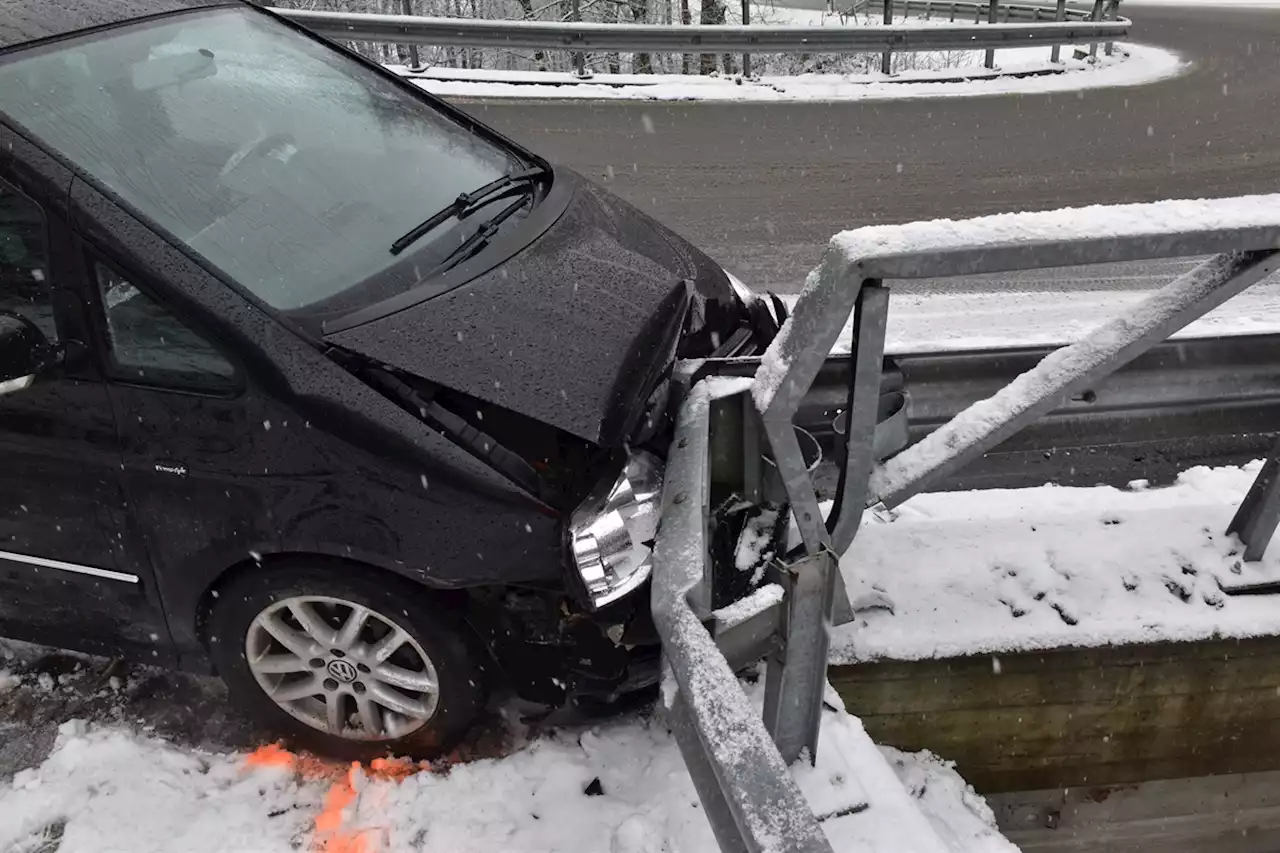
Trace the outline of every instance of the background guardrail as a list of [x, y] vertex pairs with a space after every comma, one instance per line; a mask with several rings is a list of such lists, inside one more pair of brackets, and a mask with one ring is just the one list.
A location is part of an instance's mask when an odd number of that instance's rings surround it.
[[[583, 69], [582, 54], [587, 51], [629, 52], [742, 53], [883, 53], [885, 72], [892, 52], [955, 50], [987, 50], [987, 66], [991, 68], [994, 49], [1093, 43], [1107, 42], [1128, 35], [1132, 22], [1117, 15], [1118, 0], [1097, 0], [1087, 19], [1065, 7], [1065, 0], [1053, 8], [983, 2], [902, 1], [901, 8], [930, 16], [945, 9], [950, 14], [986, 14], [988, 23], [949, 23], [944, 26], [910, 26], [892, 23], [896, 0], [883, 0], [884, 27], [810, 27], [743, 25], [651, 25], [446, 18], [275, 8], [275, 12], [334, 40], [383, 42], [412, 45], [569, 50], [579, 57], [577, 68]], [[744, 19], [749, 19], [749, 4], [744, 0]]]

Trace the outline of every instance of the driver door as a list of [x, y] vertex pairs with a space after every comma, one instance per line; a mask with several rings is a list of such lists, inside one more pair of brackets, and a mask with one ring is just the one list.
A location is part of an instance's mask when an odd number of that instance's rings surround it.
[[130, 557], [132, 542], [117, 480], [121, 462], [115, 425], [106, 389], [84, 345], [84, 315], [65, 222], [65, 191], [71, 176], [2, 127], [0, 141], [13, 140], [0, 155], [0, 310], [32, 320], [51, 344], [66, 348], [63, 362], [43, 370], [31, 380], [0, 384], [0, 588], [0, 635], [105, 654], [141, 651], [148, 660], [161, 656], [167, 634], [146, 570]]

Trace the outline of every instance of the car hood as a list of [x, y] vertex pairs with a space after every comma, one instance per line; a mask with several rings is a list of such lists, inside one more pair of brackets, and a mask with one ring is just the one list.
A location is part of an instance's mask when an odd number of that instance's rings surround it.
[[708, 354], [690, 350], [689, 340], [703, 333], [713, 343], [748, 320], [722, 269], [695, 246], [614, 195], [567, 170], [557, 168], [552, 191], [542, 203], [564, 205], [559, 217], [513, 257], [459, 286], [389, 314], [324, 336], [327, 341], [452, 389], [517, 412], [605, 447], [625, 441], [650, 392], [672, 359], [677, 336], [685, 334], [681, 357]]

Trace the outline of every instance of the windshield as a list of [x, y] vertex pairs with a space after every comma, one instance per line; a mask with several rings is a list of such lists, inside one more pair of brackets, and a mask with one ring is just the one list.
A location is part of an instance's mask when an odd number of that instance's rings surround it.
[[0, 109], [275, 309], [295, 310], [327, 300], [399, 263], [404, 271], [395, 277], [403, 287], [411, 286], [469, 235], [469, 225], [454, 220], [440, 224], [399, 257], [389, 251], [391, 242], [462, 194], [525, 166], [515, 154], [467, 129], [374, 70], [259, 13], [246, 9], [228, 9], [177, 16], [89, 35], [24, 53], [0, 66]]

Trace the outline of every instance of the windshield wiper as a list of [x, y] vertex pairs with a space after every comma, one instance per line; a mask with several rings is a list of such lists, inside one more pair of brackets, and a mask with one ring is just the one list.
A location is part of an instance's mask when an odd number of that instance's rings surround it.
[[468, 238], [447, 254], [432, 272], [437, 275], [441, 274], [475, 255], [488, 244], [497, 233], [502, 223], [519, 211], [525, 204], [528, 199], [522, 197], [479, 226]]
[[398, 254], [420, 238], [451, 218], [464, 218], [476, 209], [511, 194], [509, 188], [518, 187], [521, 194], [528, 191], [529, 187], [538, 180], [550, 174], [551, 170], [543, 166], [537, 166], [526, 170], [505, 175], [471, 192], [462, 193], [451, 203], [397, 239], [390, 247], [391, 254]]

